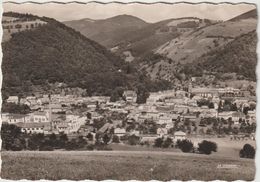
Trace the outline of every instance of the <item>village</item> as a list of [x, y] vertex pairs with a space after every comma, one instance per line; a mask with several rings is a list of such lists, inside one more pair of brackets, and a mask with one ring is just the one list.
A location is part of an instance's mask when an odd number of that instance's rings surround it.
[[[153, 145], [157, 138], [170, 138], [174, 141], [193, 138], [199, 138], [205, 136], [216, 138], [225, 137], [231, 140], [242, 140], [246, 139], [254, 140], [256, 125], [256, 98], [249, 93], [246, 89], [237, 89], [230, 87], [219, 88], [199, 87], [194, 87], [190, 84], [188, 90], [177, 90], [177, 89], [151, 93], [144, 104], [136, 104], [137, 94], [134, 90], [125, 90], [121, 99], [115, 102], [110, 102], [110, 97], [100, 96], [84, 97], [76, 95], [57, 94], [53, 94], [37, 96], [29, 96], [25, 98], [20, 98], [17, 96], [11, 96], [6, 100], [6, 104], [25, 105], [30, 108], [30, 112], [25, 114], [1, 113], [3, 123], [13, 124], [21, 128], [22, 132], [29, 133], [57, 134], [64, 133], [70, 138], [74, 138], [81, 136], [89, 140], [96, 140], [96, 135], [101, 136], [108, 134], [118, 137], [120, 143], [127, 136], [137, 136], [140, 140], [138, 143]], [[111, 137], [109, 142], [112, 142], [113, 137]]]

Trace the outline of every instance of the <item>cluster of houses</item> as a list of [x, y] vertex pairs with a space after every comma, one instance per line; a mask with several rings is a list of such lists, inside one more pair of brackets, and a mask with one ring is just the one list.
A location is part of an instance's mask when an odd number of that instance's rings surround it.
[[[58, 133], [62, 132], [69, 134], [84, 131], [95, 133], [97, 129], [93, 128], [93, 123], [106, 118], [109, 114], [114, 113], [122, 114], [126, 116], [124, 119], [129, 123], [137, 123], [141, 125], [147, 121], [151, 121], [156, 123], [156, 133], [145, 133], [135, 128], [128, 130], [122, 126], [122, 120], [113, 120], [112, 122], [104, 124], [98, 131], [104, 133], [113, 128], [113, 133], [120, 137], [127, 135], [135, 135], [141, 137], [144, 142], [146, 140], [151, 141], [158, 137], [164, 137], [169, 136], [169, 131], [175, 127], [175, 122], [188, 120], [192, 122], [199, 123], [204, 118], [217, 118], [227, 120], [231, 120], [238, 125], [242, 121], [246, 121], [250, 123], [256, 122], [256, 114], [255, 110], [248, 110], [247, 115], [243, 111], [244, 108], [257, 103], [254, 97], [244, 97], [239, 89], [227, 88], [191, 88], [187, 91], [179, 90], [170, 90], [153, 93], [151, 93], [145, 104], [136, 104], [137, 95], [135, 91], [128, 90], [123, 93], [125, 99], [114, 102], [110, 102], [110, 98], [103, 96], [84, 97], [72, 95], [63, 95], [57, 94], [47, 95], [43, 95], [39, 97], [32, 96], [20, 99], [16, 96], [10, 96], [5, 102], [20, 104], [24, 104], [29, 106], [33, 112], [24, 115], [20, 114], [1, 113], [3, 122], [14, 124], [22, 128], [22, 131], [32, 133]], [[236, 111], [219, 111], [219, 104], [226, 97], [232, 98], [232, 103], [235, 103], [239, 109]], [[175, 131], [172, 135], [173, 139], [185, 139], [187, 134], [182, 131]], [[211, 102], [211, 107], [205, 105], [199, 106], [197, 103], [203, 99]], [[84, 105], [83, 110], [75, 112], [73, 108]], [[97, 112], [101, 109], [104, 112]]]

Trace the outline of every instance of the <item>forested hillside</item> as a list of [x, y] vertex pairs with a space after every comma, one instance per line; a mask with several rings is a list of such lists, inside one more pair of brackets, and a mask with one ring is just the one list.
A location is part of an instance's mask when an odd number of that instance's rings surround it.
[[256, 81], [256, 70], [255, 72], [257, 61], [256, 47], [257, 43], [257, 36], [255, 31], [246, 34], [242, 35], [236, 38], [232, 41], [220, 49], [216, 49], [204, 55], [191, 64], [186, 64], [184, 67], [184, 73], [188, 75], [201, 75], [203, 71], [211, 72], [224, 73], [235, 73], [239, 76], [242, 76], [247, 79]]
[[[43, 18], [37, 17], [48, 23], [33, 30], [28, 30], [13, 34], [9, 41], [2, 43], [3, 49], [3, 60], [2, 64], [3, 80], [3, 91], [9, 94], [18, 94], [29, 91], [31, 87], [40, 86], [45, 88], [51, 83], [59, 82], [64, 83], [70, 87], [80, 87], [86, 89], [90, 95], [95, 94], [110, 95], [112, 91], [117, 87], [130, 88], [134, 88], [140, 83], [149, 83], [149, 78], [140, 75], [131, 65], [126, 63], [118, 57], [114, 55], [104, 47], [90, 40], [74, 30], [55, 20], [44, 17]], [[4, 16], [23, 17], [32, 18], [36, 16], [28, 15], [23, 15], [15, 13], [5, 13]], [[156, 84], [151, 86], [156, 88]]]
[[129, 33], [133, 31], [138, 30], [149, 24], [146, 22], [136, 17], [128, 15], [119, 15], [117, 16], [105, 19], [98, 20], [94, 20], [87, 18], [79, 20], [68, 21], [64, 22], [64, 24], [75, 29], [76, 30], [80, 32], [87, 37], [107, 47], [108, 48], [114, 47], [117, 43], [122, 41], [127, 38], [128, 34]]

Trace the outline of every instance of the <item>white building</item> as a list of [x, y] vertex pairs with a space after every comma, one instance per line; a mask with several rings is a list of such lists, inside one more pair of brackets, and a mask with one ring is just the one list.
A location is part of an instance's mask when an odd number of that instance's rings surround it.
[[157, 134], [159, 137], [163, 137], [168, 135], [168, 130], [165, 128], [158, 128], [157, 130]]
[[125, 98], [126, 102], [133, 103], [135, 103], [137, 99], [137, 95], [135, 91], [131, 90], [126, 90], [125, 92], [124, 90], [123, 97]]
[[126, 130], [123, 128], [115, 128], [114, 130], [114, 134], [118, 136], [118, 137], [122, 137], [122, 136], [126, 135]]
[[174, 141], [181, 140], [185, 140], [186, 138], [186, 133], [185, 133], [181, 131], [178, 131], [174, 133]]
[[13, 103], [18, 104], [19, 100], [18, 96], [9, 96], [7, 100], [8, 103]]

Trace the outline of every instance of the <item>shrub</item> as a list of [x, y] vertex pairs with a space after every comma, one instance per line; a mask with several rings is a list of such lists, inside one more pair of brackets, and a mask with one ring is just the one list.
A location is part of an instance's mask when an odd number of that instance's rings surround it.
[[102, 151], [111, 151], [112, 149], [112, 148], [105, 144], [95, 144], [94, 147], [94, 149]]
[[202, 142], [198, 144], [199, 148], [198, 146], [198, 151], [201, 153], [209, 155], [209, 153], [210, 155], [212, 151], [216, 152], [217, 150], [217, 144], [214, 142], [209, 141], [205, 140], [202, 141]]
[[245, 144], [242, 149], [241, 149], [239, 154], [241, 158], [252, 158], [252, 160], [255, 156], [255, 148], [249, 144]]
[[136, 145], [140, 143], [140, 137], [133, 135], [132, 135], [128, 137], [128, 143], [131, 145]]
[[115, 143], [119, 143], [120, 141], [119, 142], [119, 137], [116, 135], [114, 135], [112, 139], [112, 142]]
[[65, 146], [65, 150], [75, 150], [79, 148], [79, 146], [76, 140], [75, 139], [71, 139], [73, 140], [67, 142]]
[[105, 134], [102, 139], [104, 140], [102, 141], [106, 144], [108, 144], [109, 140], [110, 142], [110, 137], [106, 134]]
[[163, 143], [163, 138], [158, 138], [156, 139], [155, 140], [154, 147], [156, 147], [161, 148]]
[[173, 143], [172, 139], [168, 137], [167, 137], [165, 141], [163, 142], [162, 146], [163, 148], [167, 148], [170, 147]]
[[128, 135], [124, 135], [120, 137], [120, 140], [123, 141], [127, 141], [129, 137]]
[[94, 145], [93, 144], [89, 144], [88, 146], [87, 144], [87, 148], [86, 146], [87, 150], [92, 150], [90, 151], [94, 150]]
[[53, 151], [53, 147], [51, 146], [45, 145], [43, 145], [39, 147], [39, 150], [42, 151]]
[[184, 139], [186, 140], [178, 140], [177, 143], [177, 147], [181, 149], [181, 151], [186, 153], [189, 152], [193, 151], [193, 147], [194, 149], [193, 144], [190, 140]]

